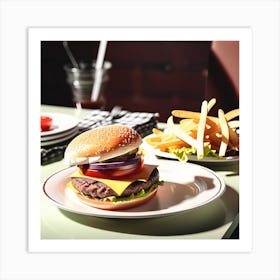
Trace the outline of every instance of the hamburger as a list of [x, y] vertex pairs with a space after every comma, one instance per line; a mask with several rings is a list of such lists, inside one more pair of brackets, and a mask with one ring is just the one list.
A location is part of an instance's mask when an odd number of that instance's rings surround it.
[[96, 208], [108, 210], [117, 210], [131, 208], [145, 203], [155, 196], [158, 188], [162, 183], [159, 179], [159, 173], [157, 167], [154, 165], [145, 164], [143, 157], [139, 152], [139, 147], [142, 142], [141, 136], [133, 129], [127, 126], [121, 125], [108, 125], [89, 130], [75, 137], [68, 145], [65, 151], [64, 158], [67, 165], [73, 166], [77, 166], [76, 171], [70, 175], [70, 180], [68, 185], [77, 195], [80, 200], [85, 203]]

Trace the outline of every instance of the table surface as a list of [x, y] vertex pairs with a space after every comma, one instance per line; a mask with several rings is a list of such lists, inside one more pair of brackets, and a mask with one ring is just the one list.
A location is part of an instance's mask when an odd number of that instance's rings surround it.
[[[192, 210], [176, 214], [163, 217], [143, 219], [110, 219], [78, 214], [60, 209], [52, 203], [42, 192], [41, 201], [41, 239], [146, 239], [160, 239], [218, 239], [227, 238], [229, 232], [232, 232], [238, 224], [239, 202], [239, 163], [213, 164], [206, 165], [209, 169], [213, 170], [224, 179], [226, 187], [224, 194], [219, 198], [210, 203]], [[71, 115], [82, 118], [91, 112], [89, 110], [78, 110], [74, 108], [42, 105], [41, 112], [53, 112]], [[41, 186], [49, 176], [66, 167], [63, 160], [46, 165], [41, 166]]]

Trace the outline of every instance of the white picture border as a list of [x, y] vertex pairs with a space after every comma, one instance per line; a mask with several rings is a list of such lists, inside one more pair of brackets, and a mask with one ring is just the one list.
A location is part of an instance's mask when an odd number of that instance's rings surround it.
[[[65, 279], [69, 280], [84, 279], [161, 279], [208, 279], [223, 280], [228, 279], [273, 280], [280, 279], [279, 265], [280, 261], [279, 241], [280, 231], [280, 208], [279, 151], [280, 89], [279, 85], [280, 13], [280, 2], [276, 0], [170, 0], [143, 0], [139, 1], [99, 0], [44, 0], [40, 1], [24, 0], [0, 0], [0, 127], [1, 131], [0, 144], [0, 269], [0, 280], [32, 279]], [[32, 253], [28, 252], [28, 199], [27, 136], [28, 126], [27, 122], [28, 104], [28, 27], [76, 27], [121, 26], [130, 28], [142, 26], [150, 27], [155, 25], [159, 27], [169, 26], [230, 28], [228, 27], [249, 27], [252, 32], [252, 115], [253, 123], [252, 130], [253, 138], [251, 143], [253, 152], [251, 166], [253, 173], [252, 200], [252, 249], [245, 253], [232, 252], [208, 253], [201, 252], [191, 253]], [[11, 195], [10, 186], [15, 188], [17, 194]], [[11, 184], [11, 178], [18, 180], [16, 186]], [[14, 173], [15, 162], [19, 168]], [[79, 264], [88, 264], [85, 269]], [[138, 263], [140, 268], [134, 269]]]
[[[34, 252], [246, 252], [250, 251], [252, 242], [251, 235], [252, 216], [251, 209], [252, 171], [251, 152], [252, 130], [252, 104], [251, 99], [252, 87], [252, 56], [251, 33], [250, 28], [198, 28], [176, 27], [141, 27], [133, 28], [115, 27], [111, 28], [105, 27], [97, 28], [29, 28], [28, 32], [29, 90], [29, 200], [29, 251]], [[205, 41], [239, 41], [240, 63], [240, 106], [241, 114], [246, 111], [246, 118], [241, 118], [241, 128], [242, 134], [240, 146], [242, 151], [240, 165], [240, 208], [240, 238], [235, 240], [185, 240], [181, 239], [161, 240], [89, 240], [40, 240], [40, 209], [39, 204], [41, 191], [38, 187], [40, 180], [39, 150], [33, 149], [38, 145], [40, 136], [37, 130], [40, 107], [40, 80], [41, 58], [40, 53], [41, 41], [102, 41], [100, 40], [115, 41]], [[33, 117], [38, 115], [38, 119]]]

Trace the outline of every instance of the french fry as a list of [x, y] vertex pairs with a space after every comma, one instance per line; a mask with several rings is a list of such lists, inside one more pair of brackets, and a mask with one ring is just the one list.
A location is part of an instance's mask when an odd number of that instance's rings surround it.
[[180, 129], [181, 128], [176, 127], [173, 121], [173, 117], [171, 116], [170, 116], [167, 121], [167, 125], [168, 129], [169, 129], [179, 138], [184, 141], [191, 146], [195, 147], [197, 146], [196, 141], [196, 139], [195, 139]]
[[161, 143], [161, 139], [156, 139], [152, 137], [146, 137], [145, 140], [148, 144], [154, 147], [160, 143]]
[[181, 123], [179, 125], [180, 129], [181, 129], [186, 132], [194, 130], [198, 129], [197, 128], [198, 122], [192, 119], [185, 119], [179, 122]]
[[226, 113], [225, 116], [226, 120], [228, 121], [233, 119], [239, 116], [239, 108], [232, 110]]
[[208, 103], [207, 107], [208, 109], [208, 114], [211, 109], [216, 103], [216, 99], [214, 98], [212, 98]]
[[153, 128], [152, 131], [155, 135], [162, 135], [163, 133], [164, 132], [156, 128]]
[[220, 146], [219, 151], [219, 157], [221, 157], [225, 156], [227, 149], [227, 148], [229, 141], [229, 129], [228, 124], [223, 111], [224, 110], [220, 109], [218, 111], [219, 122], [220, 120], [221, 131], [222, 137]]
[[[181, 110], [172, 110], [171, 114], [175, 117], [181, 118], [184, 119], [194, 119], [199, 120], [201, 116], [201, 112], [197, 112]], [[208, 119], [217, 124], [219, 124], [219, 121], [217, 117], [211, 116], [207, 116]]]
[[199, 119], [200, 117], [200, 112], [187, 111], [183, 110], [174, 110], [171, 112], [173, 116], [180, 118], [187, 119]]
[[197, 134], [197, 157], [198, 159], [202, 159], [204, 156], [204, 135], [206, 123], [206, 121], [208, 110], [208, 105], [207, 101], [203, 101], [202, 104], [201, 109], [201, 113], [200, 120], [198, 125]]
[[240, 127], [240, 121], [238, 120], [233, 120], [228, 122], [229, 127], [234, 128], [232, 129]]
[[[153, 134], [145, 138], [145, 141], [156, 149], [165, 152], [171, 147], [177, 148], [188, 147], [192, 147], [196, 148], [197, 158], [201, 159], [205, 156], [204, 153], [205, 148], [210, 145], [212, 149], [216, 151], [219, 157], [224, 157], [227, 151], [232, 149], [239, 150], [239, 135], [236, 131], [240, 124], [238, 119], [236, 119], [239, 115], [239, 109], [230, 110], [226, 113], [221, 109], [218, 110], [218, 116], [216, 117], [209, 115], [210, 111], [216, 103], [216, 99], [212, 98], [208, 103], [205, 99], [202, 103], [200, 112], [196, 112], [184, 110], [173, 110], [167, 121], [167, 126], [166, 130], [162, 131], [156, 128], [153, 129]], [[178, 124], [175, 124], [173, 118], [176, 117], [180, 119]]]
[[167, 148], [175, 146], [178, 148], [180, 148], [187, 145], [185, 145], [186, 143], [182, 140], [177, 138], [177, 139], [169, 141], [159, 143], [159, 144], [154, 147], [162, 151], [166, 151]]
[[174, 134], [172, 133], [166, 133], [166, 134], [162, 136], [162, 142], [165, 142], [175, 140], [179, 138]]

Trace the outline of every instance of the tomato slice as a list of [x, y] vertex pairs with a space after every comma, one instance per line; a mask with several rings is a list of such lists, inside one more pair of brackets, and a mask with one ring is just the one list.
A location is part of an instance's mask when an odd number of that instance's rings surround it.
[[50, 128], [52, 124], [52, 118], [51, 118], [47, 116], [41, 116], [41, 131], [46, 131], [50, 130]]
[[144, 161], [142, 159], [141, 162], [139, 164], [127, 169], [110, 169], [102, 170], [90, 169], [83, 167], [81, 167], [83, 174], [90, 177], [108, 179], [117, 179], [126, 178], [137, 173], [141, 171], [144, 165]]

